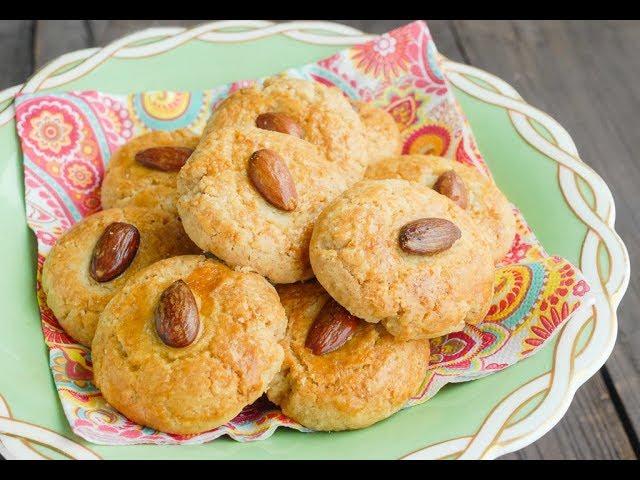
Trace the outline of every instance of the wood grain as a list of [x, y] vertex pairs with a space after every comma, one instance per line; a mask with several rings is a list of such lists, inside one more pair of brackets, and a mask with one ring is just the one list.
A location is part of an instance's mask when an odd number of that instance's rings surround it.
[[616, 411], [601, 375], [596, 375], [579, 389], [568, 411], [561, 421], [548, 433], [536, 442], [523, 449], [501, 457], [505, 459], [637, 459], [631, 444], [620, 424]]
[[33, 71], [32, 40], [33, 21], [27, 20], [0, 20], [0, 44], [2, 47], [0, 50], [0, 90], [24, 82]]
[[[40, 68], [47, 63], [63, 54], [87, 48], [93, 46], [90, 31], [87, 22], [82, 20], [40, 20], [35, 22], [33, 50], [33, 59], [35, 68]], [[64, 32], [63, 36], [60, 32]]]

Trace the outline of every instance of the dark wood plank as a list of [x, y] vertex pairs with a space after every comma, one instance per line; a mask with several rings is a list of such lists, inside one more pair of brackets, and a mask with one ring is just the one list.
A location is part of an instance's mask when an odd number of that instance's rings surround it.
[[63, 54], [91, 47], [93, 46], [91, 35], [86, 21], [80, 20], [38, 20], [35, 26], [33, 55], [34, 59], [35, 68], [40, 68], [45, 64]]
[[[617, 228], [629, 248], [632, 264], [637, 262], [640, 252], [640, 204], [636, 188], [640, 180], [640, 163], [637, 157], [640, 141], [637, 131], [637, 113], [640, 109], [640, 86], [637, 81], [640, 70], [640, 30], [633, 22], [541, 21], [495, 21], [491, 22], [455, 21], [454, 25], [470, 63], [498, 75], [513, 85], [526, 100], [553, 116], [570, 132], [580, 149], [581, 157], [598, 171], [613, 190], [617, 208]], [[575, 405], [586, 405], [585, 396], [593, 401], [591, 415], [583, 418], [579, 407], [572, 407], [564, 423], [574, 418], [579, 422], [564, 429], [575, 429], [577, 441], [585, 421], [603, 442], [584, 438], [585, 445], [577, 446], [576, 452], [588, 453], [588, 457], [608, 458], [614, 452], [629, 452], [627, 447], [611, 450], [609, 442], [626, 432], [632, 447], [638, 453], [637, 434], [640, 428], [640, 325], [635, 318], [640, 307], [640, 277], [632, 275], [630, 287], [619, 311], [620, 329], [618, 341], [604, 373], [610, 376], [615, 390], [609, 395], [599, 387], [603, 377], [592, 380], [580, 389]], [[601, 402], [602, 394], [621, 401], [619, 411], [623, 424], [613, 414], [607, 422], [598, 425], [597, 419], [607, 414], [610, 397]]]
[[579, 389], [565, 417], [547, 434], [531, 445], [523, 449], [501, 457], [503, 459], [632, 459], [636, 458], [632, 446], [620, 425], [616, 411], [601, 375], [596, 375]]
[[410, 22], [412, 20], [332, 20], [335, 22], [347, 25], [369, 34], [382, 34]]
[[0, 89], [4, 89], [24, 82], [33, 71], [32, 54], [32, 40], [33, 26], [34, 22], [30, 20], [0, 20], [0, 45], [2, 45], [2, 49], [0, 49]]

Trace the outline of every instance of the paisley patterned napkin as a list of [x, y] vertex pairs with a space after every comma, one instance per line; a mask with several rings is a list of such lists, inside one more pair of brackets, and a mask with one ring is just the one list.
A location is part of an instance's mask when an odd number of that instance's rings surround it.
[[[112, 445], [144, 443], [165, 444], [194, 444], [209, 441], [225, 434], [240, 442], [266, 439], [280, 426], [309, 431], [281, 413], [277, 407], [263, 398], [243, 410], [233, 421], [212, 431], [192, 436], [169, 435], [132, 423], [108, 405], [92, 382], [91, 351], [68, 338], [47, 306], [39, 280], [43, 260], [57, 238], [74, 223], [100, 209], [100, 184], [112, 153], [132, 137], [153, 130], [189, 129], [201, 133], [210, 112], [221, 99], [252, 81], [242, 81], [200, 92], [157, 91], [126, 95], [116, 95], [93, 91], [28, 94], [16, 98], [16, 123], [24, 157], [25, 197], [28, 223], [38, 239], [38, 294], [44, 337], [50, 351], [50, 366], [64, 411], [74, 432], [90, 442]], [[592, 302], [588, 284], [579, 270], [564, 259], [546, 254], [519, 212], [514, 208], [518, 227], [513, 246], [497, 271], [493, 303], [484, 322], [433, 340], [431, 364], [420, 392], [407, 407], [426, 401], [447, 383], [468, 381], [494, 373], [536, 353], [551, 340], [576, 309]], [[415, 22], [312, 64], [289, 70], [287, 74], [339, 87], [348, 97], [372, 102], [391, 113], [401, 128], [405, 153], [428, 153], [445, 156], [476, 167], [486, 175], [491, 175], [476, 146], [468, 124], [439, 67], [436, 49], [425, 23]]]

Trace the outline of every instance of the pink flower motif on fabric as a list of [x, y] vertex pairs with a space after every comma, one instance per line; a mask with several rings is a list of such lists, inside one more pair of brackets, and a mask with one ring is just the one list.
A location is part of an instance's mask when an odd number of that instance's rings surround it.
[[445, 364], [449, 367], [461, 360], [476, 344], [476, 340], [464, 332], [454, 332], [444, 337], [440, 337], [430, 340], [431, 351], [430, 368]]
[[467, 165], [474, 166], [473, 160], [468, 152], [466, 151], [463, 138], [461, 138], [459, 143], [456, 149], [455, 156], [456, 161]]
[[374, 41], [373, 47], [376, 52], [383, 57], [394, 53], [397, 41], [394, 37], [387, 33], [381, 36], [378, 40]]
[[590, 287], [589, 286], [584, 280], [581, 280], [575, 284], [572, 289], [572, 292], [574, 295], [582, 297], [583, 296], [588, 292], [590, 291]]
[[333, 70], [334, 65], [338, 64], [341, 62], [342, 56], [340, 52], [338, 52], [318, 62], [318, 65], [329, 70]]
[[510, 264], [519, 262], [525, 258], [529, 249], [531, 248], [531, 245], [526, 243], [522, 241], [520, 234], [516, 233], [514, 239], [512, 246], [510, 250], [507, 254], [503, 260], [503, 263]]
[[401, 82], [402, 86], [420, 89], [427, 93], [432, 93], [438, 96], [446, 96], [448, 92], [444, 80], [441, 70], [437, 63], [437, 52], [428, 30], [413, 29], [413, 25], [407, 27], [407, 34], [410, 39], [406, 49], [409, 65], [409, 74]]
[[99, 181], [98, 174], [92, 165], [88, 163], [80, 161], [73, 161], [66, 163], [63, 167], [63, 173], [65, 182], [69, 187], [78, 192], [89, 193], [94, 190], [99, 186]]
[[418, 108], [419, 109], [424, 101], [417, 99], [414, 91], [405, 96], [393, 95], [390, 100], [386, 110], [391, 114], [401, 130], [403, 130], [409, 127], [416, 121]]
[[125, 104], [114, 97], [110, 96], [93, 91], [87, 92], [75, 92], [74, 94], [80, 97], [88, 104], [99, 119], [104, 134], [112, 151], [116, 149], [134, 136], [134, 126]]
[[530, 327], [530, 332], [534, 335], [525, 339], [524, 343], [530, 347], [522, 352], [523, 356], [532, 353], [551, 337], [553, 333], [569, 316], [573, 312], [579, 307], [580, 302], [575, 303], [571, 308], [568, 303], [564, 302], [560, 308], [555, 307], [551, 307], [549, 311], [549, 316], [545, 315], [540, 315], [538, 324]]
[[16, 127], [19, 134], [28, 153], [45, 161], [52, 157], [63, 162], [73, 157], [78, 150], [83, 139], [82, 134], [84, 123], [80, 116], [70, 105], [58, 100], [50, 100], [48, 96], [25, 104], [28, 105], [25, 112], [22, 105], [22, 112], [17, 116], [18, 120]]
[[64, 203], [50, 186], [29, 169], [25, 168], [24, 172], [25, 176], [25, 199], [27, 219], [29, 225], [34, 231], [38, 240], [48, 247], [52, 246], [58, 237], [71, 226], [73, 220]]
[[428, 124], [413, 132], [407, 139], [404, 144], [402, 154], [418, 154], [429, 155], [446, 156], [450, 146], [452, 137], [452, 133], [448, 127], [444, 125], [434, 124]]
[[71, 141], [70, 134], [72, 130], [72, 126], [64, 122], [63, 114], [59, 113], [53, 113], [45, 111], [39, 116], [32, 119], [30, 123], [33, 128], [29, 134], [29, 138], [35, 141], [41, 150], [49, 150], [57, 154], [61, 151], [63, 147], [67, 147], [71, 145]]
[[370, 42], [353, 47], [352, 56], [353, 60], [357, 62], [356, 67], [365, 73], [375, 77], [381, 74], [387, 79], [398, 76], [409, 69], [409, 61], [408, 50], [411, 40], [405, 29], [400, 29], [395, 31], [385, 34]]

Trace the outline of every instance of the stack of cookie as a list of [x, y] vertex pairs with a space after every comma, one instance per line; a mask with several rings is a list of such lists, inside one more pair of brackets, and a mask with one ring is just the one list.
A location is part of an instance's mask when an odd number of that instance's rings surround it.
[[314, 430], [360, 429], [392, 415], [420, 390], [429, 362], [429, 340], [483, 320], [493, 293], [494, 264], [509, 250], [516, 226], [509, 204], [493, 182], [472, 168], [437, 156], [401, 155], [400, 131], [389, 114], [368, 104], [350, 101], [337, 89], [301, 79], [274, 76], [262, 85], [237, 90], [216, 107], [200, 139], [185, 131], [149, 133], [133, 139], [112, 156], [102, 187], [103, 211], [82, 220], [60, 238], [45, 261], [41, 280], [48, 304], [69, 336], [92, 349], [95, 382], [108, 402], [133, 421], [168, 433], [193, 434], [219, 427], [264, 394], [294, 420]]

